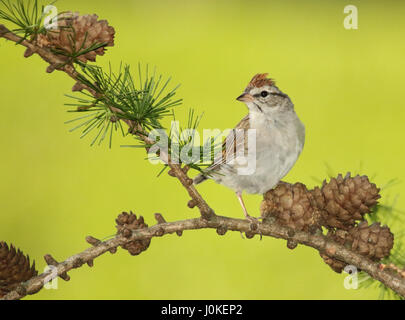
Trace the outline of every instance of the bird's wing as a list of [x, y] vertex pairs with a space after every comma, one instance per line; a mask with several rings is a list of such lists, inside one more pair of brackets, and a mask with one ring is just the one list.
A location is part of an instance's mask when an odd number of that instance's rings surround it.
[[206, 172], [214, 171], [218, 169], [223, 165], [229, 162], [235, 158], [237, 150], [241, 150], [238, 148], [245, 148], [242, 150], [246, 150], [248, 141], [247, 136], [248, 129], [250, 128], [249, 115], [248, 115], [243, 118], [229, 134], [222, 144], [222, 152], [221, 157], [214, 159], [214, 163], [205, 170]]

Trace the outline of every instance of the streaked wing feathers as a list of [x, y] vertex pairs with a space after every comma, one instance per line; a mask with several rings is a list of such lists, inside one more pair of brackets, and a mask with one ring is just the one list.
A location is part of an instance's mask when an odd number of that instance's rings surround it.
[[241, 142], [245, 145], [243, 150], [246, 150], [248, 141], [247, 136], [248, 129], [250, 128], [249, 115], [245, 116], [227, 136], [222, 145], [222, 154], [221, 158], [215, 159], [213, 164], [205, 170], [209, 172], [211, 171], [218, 170], [220, 166], [230, 162], [231, 160], [235, 158], [235, 155], [240, 146]]

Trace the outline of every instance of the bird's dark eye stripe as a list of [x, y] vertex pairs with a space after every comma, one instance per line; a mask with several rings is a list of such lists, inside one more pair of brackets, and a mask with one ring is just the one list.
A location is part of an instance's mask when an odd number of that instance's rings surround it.
[[270, 94], [280, 96], [285, 98], [286, 97], [287, 97], [285, 94], [281, 93], [272, 93]]
[[[286, 95], [282, 93], [278, 93], [274, 92], [275, 93], [264, 91], [260, 92], [262, 93], [255, 94], [253, 95], [255, 98], [264, 97], [268, 95], [269, 94], [277, 96], [284, 97], [284, 98], [287, 97]], [[263, 92], [267, 92], [266, 93], [263, 97], [263, 95], [262, 96]]]
[[[263, 97], [266, 97], [269, 93], [265, 91], [263, 91], [259, 93], [252, 95], [256, 98]], [[266, 92], [264, 95], [263, 92]]]

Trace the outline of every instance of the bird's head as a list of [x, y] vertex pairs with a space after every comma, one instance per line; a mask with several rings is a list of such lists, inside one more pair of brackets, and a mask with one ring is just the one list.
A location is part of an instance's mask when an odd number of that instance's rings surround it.
[[288, 108], [291, 104], [289, 97], [276, 87], [273, 79], [267, 78], [267, 73], [262, 74], [256, 74], [249, 83], [245, 90], [243, 94], [238, 97], [237, 100], [245, 103], [250, 111], [262, 113], [267, 114], [272, 114], [276, 112], [282, 111]]

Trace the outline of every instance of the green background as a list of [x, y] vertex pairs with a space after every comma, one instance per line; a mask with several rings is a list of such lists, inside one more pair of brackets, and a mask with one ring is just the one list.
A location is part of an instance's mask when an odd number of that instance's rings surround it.
[[[350, 171], [369, 175], [380, 187], [393, 178], [404, 179], [403, 160], [405, 153], [403, 146], [405, 112], [404, 107], [404, 4], [397, 1], [176, 1], [65, 1], [56, 2], [59, 11], [68, 10], [97, 14], [116, 28], [116, 45], [97, 61], [104, 66], [110, 61], [116, 66], [122, 61], [136, 67], [139, 62], [157, 67], [159, 72], [182, 84], [177, 96], [184, 98], [184, 105], [177, 109], [178, 118], [185, 120], [188, 106], [205, 113], [200, 128], [232, 128], [247, 112], [246, 106], [235, 100], [255, 73], [268, 72], [282, 90], [290, 95], [307, 130], [306, 143], [299, 161], [284, 180], [292, 182], [299, 181], [311, 187], [328, 176], [327, 162], [334, 173]], [[88, 235], [103, 238], [115, 232], [114, 219], [122, 210], [131, 210], [144, 216], [149, 225], [154, 223], [153, 214], [160, 211], [169, 222], [198, 216], [198, 209], [187, 209], [188, 196], [179, 183], [165, 174], [157, 179], [160, 168], [144, 160], [145, 153], [142, 149], [120, 148], [122, 144], [136, 143], [131, 137], [115, 139], [113, 147], [89, 147], [90, 139], [79, 140], [79, 133], [69, 133], [64, 121], [71, 119], [64, 104], [70, 102], [66, 96], [74, 82], [62, 73], [45, 74], [46, 65], [37, 55], [24, 60], [23, 48], [0, 40], [0, 95], [1, 99], [0, 134], [0, 239], [14, 244], [34, 258], [40, 271], [44, 268], [43, 254], [50, 253], [59, 261], [88, 247], [84, 239]], [[83, 267], [70, 272], [71, 282], [59, 281], [57, 290], [44, 290], [28, 299], [339, 299], [355, 299], [378, 298], [377, 290], [346, 290], [343, 285], [344, 275], [336, 274], [324, 263], [315, 250], [301, 246], [291, 252], [283, 241], [270, 238], [245, 240], [236, 232], [219, 237], [214, 230], [186, 231], [181, 238], [174, 235], [153, 239], [150, 248], [135, 258], [122, 249], [116, 255], [106, 254], [95, 260], [94, 268]], [[243, 213], [233, 192], [210, 181], [197, 187], [218, 214], [241, 218]], [[359, 30], [347, 30], [343, 28], [344, 7], [349, 4], [357, 5], [359, 12]], [[261, 195], [249, 195], [244, 198], [251, 214], [258, 215]], [[382, 203], [405, 189], [402, 183], [383, 192]], [[398, 200], [398, 208], [404, 207], [404, 197]]]

